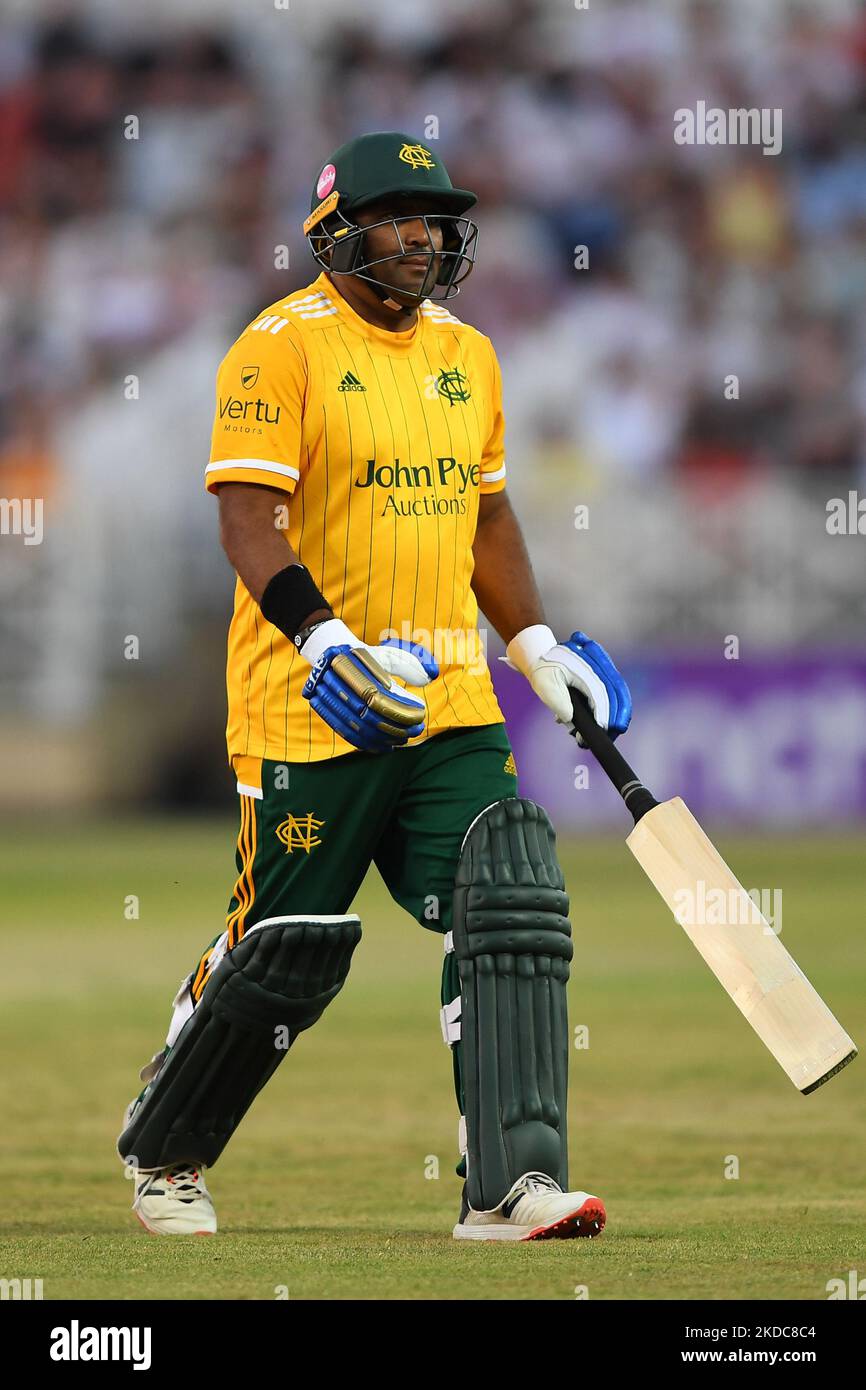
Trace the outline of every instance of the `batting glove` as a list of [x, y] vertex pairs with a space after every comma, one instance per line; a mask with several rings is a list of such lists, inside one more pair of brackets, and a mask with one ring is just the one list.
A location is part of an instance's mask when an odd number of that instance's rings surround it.
[[614, 740], [627, 729], [632, 715], [632, 701], [628, 685], [603, 647], [580, 631], [575, 631], [567, 641], [558, 644], [552, 630], [541, 624], [522, 629], [506, 647], [506, 656], [500, 659], [526, 676], [539, 698], [552, 710], [557, 720], [574, 733], [575, 728], [569, 688], [577, 689], [586, 696], [596, 721]]
[[403, 745], [424, 731], [425, 705], [393, 678], [423, 687], [440, 674], [436, 659], [422, 645], [393, 638], [369, 648], [338, 618], [319, 623], [299, 650], [313, 667], [301, 693], [320, 717], [345, 740], [361, 751], [384, 752]]

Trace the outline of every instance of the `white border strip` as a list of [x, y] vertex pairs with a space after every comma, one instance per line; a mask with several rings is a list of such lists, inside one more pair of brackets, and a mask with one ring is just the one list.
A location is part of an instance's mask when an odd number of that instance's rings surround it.
[[[469, 834], [477, 822], [483, 815], [500, 801], [508, 798], [499, 798], [485, 807], [473, 818], [464, 835], [461, 845], [461, 855]], [[452, 946], [453, 944], [453, 934], [452, 936]]]
[[329, 915], [297, 914], [269, 918], [258, 922], [252, 927], [246, 929], [244, 936], [249, 936], [250, 932], [272, 925], [280, 923], [307, 922], [318, 924], [328, 924], [348, 921], [361, 923], [358, 915], [353, 913]]
[[237, 794], [244, 795], [258, 799], [263, 799], [263, 793], [261, 788], [257, 788], [253, 786], [244, 784], [237, 782]]
[[299, 470], [292, 466], [262, 459], [246, 458], [240, 458], [209, 463], [206, 468], [206, 475], [222, 471], [237, 469], [275, 473], [290, 477], [298, 481], [300, 476]]

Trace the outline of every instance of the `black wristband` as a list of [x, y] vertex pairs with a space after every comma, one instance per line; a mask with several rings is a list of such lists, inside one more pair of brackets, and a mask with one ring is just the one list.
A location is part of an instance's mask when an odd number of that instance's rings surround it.
[[268, 583], [262, 595], [260, 607], [265, 618], [293, 641], [302, 625], [314, 612], [324, 609], [330, 610], [330, 606], [316, 585], [305, 566], [295, 563], [276, 573]]

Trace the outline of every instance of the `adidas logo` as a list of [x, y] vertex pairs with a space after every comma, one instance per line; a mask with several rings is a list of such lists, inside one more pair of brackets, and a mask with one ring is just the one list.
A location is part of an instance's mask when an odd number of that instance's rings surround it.
[[350, 391], [357, 392], [365, 392], [367, 388], [359, 380], [352, 372], [347, 372], [343, 378], [339, 385], [338, 390], [342, 392]]

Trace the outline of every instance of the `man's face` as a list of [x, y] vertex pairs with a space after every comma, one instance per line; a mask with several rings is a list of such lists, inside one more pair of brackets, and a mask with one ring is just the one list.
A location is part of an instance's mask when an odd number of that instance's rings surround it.
[[407, 297], [406, 303], [417, 303], [418, 297], [428, 295], [435, 284], [441, 264], [441, 255], [430, 256], [430, 251], [441, 252], [443, 243], [443, 231], [436, 218], [434, 205], [427, 200], [392, 199], [373, 204], [357, 213], [358, 225], [369, 227], [386, 219], [399, 218], [398, 229], [389, 221], [366, 232], [364, 259], [370, 263], [384, 257], [398, 257], [375, 266], [373, 272], [377, 278], [394, 290], [396, 298]]

